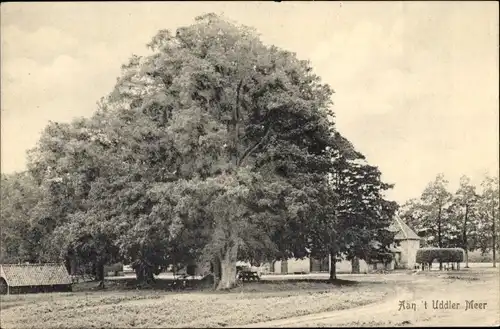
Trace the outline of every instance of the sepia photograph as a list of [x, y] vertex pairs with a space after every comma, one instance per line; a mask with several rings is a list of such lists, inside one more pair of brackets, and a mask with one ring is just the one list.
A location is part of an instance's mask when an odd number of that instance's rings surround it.
[[0, 328], [215, 328], [500, 326], [499, 57], [499, 2], [493, 1], [149, 1], [69, 2], [9, 2], [0, 4], [1, 53]]

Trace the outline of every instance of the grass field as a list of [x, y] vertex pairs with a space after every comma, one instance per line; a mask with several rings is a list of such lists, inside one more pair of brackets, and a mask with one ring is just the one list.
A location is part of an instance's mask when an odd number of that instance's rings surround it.
[[357, 284], [335, 286], [324, 282], [298, 282], [276, 281], [265, 283], [249, 283], [228, 293], [206, 292], [187, 292], [179, 293], [155, 291], [111, 291], [18, 295], [2, 296], [2, 311], [1, 324], [2, 328], [38, 328], [42, 323], [44, 328], [55, 327], [63, 328], [90, 327], [140, 327], [144, 328], [161, 327], [217, 327], [232, 326], [319, 312], [339, 310], [375, 302], [381, 300], [393, 291], [393, 286], [363, 282]]
[[[1, 328], [74, 328], [78, 327], [107, 328], [202, 327], [231, 327], [247, 325], [276, 326], [369, 326], [436, 325], [453, 324], [459, 320], [488, 325], [495, 316], [499, 316], [498, 271], [491, 268], [472, 267], [458, 272], [404, 273], [361, 275], [341, 275], [342, 279], [356, 280], [357, 282], [341, 281], [336, 286], [320, 280], [322, 275], [291, 276], [255, 283], [247, 283], [229, 292], [198, 291], [168, 292], [163, 289], [151, 290], [134, 290], [128, 285], [109, 281], [107, 291], [76, 291], [89, 289], [86, 285], [77, 286], [74, 293], [54, 293], [1, 296]], [[423, 300], [441, 299], [463, 301], [467, 298], [486, 301], [490, 304], [488, 310], [464, 311], [437, 310], [398, 311], [398, 299], [406, 299], [421, 304]], [[299, 279], [306, 277], [310, 280]]]

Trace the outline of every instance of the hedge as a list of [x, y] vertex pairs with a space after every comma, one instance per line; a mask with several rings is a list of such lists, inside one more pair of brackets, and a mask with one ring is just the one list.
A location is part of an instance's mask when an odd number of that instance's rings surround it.
[[416, 262], [420, 264], [427, 264], [431, 263], [435, 260], [442, 263], [463, 262], [464, 258], [464, 250], [460, 248], [421, 248], [417, 250], [416, 258]]

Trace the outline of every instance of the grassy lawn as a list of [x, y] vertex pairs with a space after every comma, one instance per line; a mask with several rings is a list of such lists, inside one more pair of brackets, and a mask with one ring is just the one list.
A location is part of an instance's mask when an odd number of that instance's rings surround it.
[[44, 328], [55, 327], [64, 328], [91, 327], [215, 327], [234, 326], [327, 311], [339, 310], [367, 304], [381, 300], [394, 291], [393, 285], [376, 282], [361, 282], [354, 284], [346, 284], [334, 285], [319, 281], [303, 281], [279, 281], [255, 283], [248, 283], [229, 292], [198, 291], [177, 293], [151, 290], [56, 293], [2, 296], [1, 301], [2, 314], [1, 321], [1, 328], [39, 328], [42, 323]]

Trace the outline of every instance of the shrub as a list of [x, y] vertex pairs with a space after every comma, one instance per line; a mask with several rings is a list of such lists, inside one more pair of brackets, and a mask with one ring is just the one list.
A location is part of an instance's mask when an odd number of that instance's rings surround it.
[[422, 264], [427, 263], [431, 263], [435, 260], [442, 263], [455, 262], [463, 262], [464, 258], [464, 253], [463, 249], [459, 248], [420, 248], [417, 252], [416, 258], [416, 262]]

